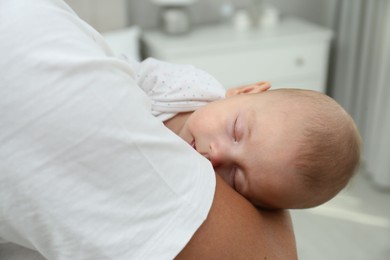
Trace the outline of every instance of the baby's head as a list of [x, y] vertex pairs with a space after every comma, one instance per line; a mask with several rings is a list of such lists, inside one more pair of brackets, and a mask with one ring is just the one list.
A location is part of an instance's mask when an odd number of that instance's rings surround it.
[[357, 169], [360, 159], [360, 136], [356, 126], [353, 120], [343, 108], [333, 99], [321, 93], [312, 91], [292, 89], [283, 89], [273, 93], [278, 96], [280, 101], [284, 100], [287, 104], [281, 104], [279, 108], [287, 114], [292, 114], [293, 120], [296, 120], [295, 125], [295, 140], [290, 147], [294, 153], [292, 166], [293, 174], [299, 183], [296, 187], [301, 187], [305, 192], [294, 191], [296, 198], [292, 195], [291, 202], [285, 200], [287, 208], [305, 208], [317, 206], [329, 200], [345, 187]]
[[325, 202], [333, 197], [346, 186], [358, 165], [360, 154], [360, 138], [353, 120], [332, 98], [318, 92], [293, 89], [279, 89], [256, 94], [235, 95], [226, 99], [213, 102], [195, 111], [189, 118], [180, 133], [181, 137], [212, 162], [215, 170], [228, 184], [256, 205], [271, 208], [306, 208], [315, 206]]

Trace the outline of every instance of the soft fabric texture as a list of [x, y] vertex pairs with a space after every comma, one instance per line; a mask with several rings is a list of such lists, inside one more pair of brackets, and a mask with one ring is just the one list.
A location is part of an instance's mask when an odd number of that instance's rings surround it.
[[136, 82], [152, 100], [152, 114], [162, 121], [168, 120], [178, 113], [192, 111], [213, 101], [224, 98], [226, 90], [216, 79], [206, 72], [191, 65], [174, 64], [154, 59], [155, 58], [149, 58], [140, 63], [132, 59], [123, 57], [132, 65], [137, 68]]
[[140, 53], [140, 39], [141, 29], [136, 26], [132, 26], [127, 28], [108, 32], [104, 33], [103, 36], [106, 41], [115, 55], [119, 56], [124, 55], [131, 57], [139, 62], [141, 60]]
[[99, 34], [75, 15], [62, 0], [1, 0], [0, 5], [0, 32], [2, 36], [0, 43], [0, 144], [0, 259], [172, 259], [179, 253], [205, 219], [211, 206], [215, 189], [215, 177], [211, 164], [177, 136], [164, 127], [162, 123], [151, 114], [151, 101], [135, 83], [136, 68], [114, 57], [104, 40]]

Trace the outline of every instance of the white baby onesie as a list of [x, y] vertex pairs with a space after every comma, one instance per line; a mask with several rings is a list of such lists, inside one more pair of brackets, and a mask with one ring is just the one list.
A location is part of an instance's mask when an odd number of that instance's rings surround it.
[[191, 65], [174, 64], [161, 61], [151, 58], [149, 58], [140, 63], [134, 60], [126, 59], [131, 63], [138, 67], [136, 78], [137, 83], [152, 100], [152, 114], [162, 121], [166, 121], [180, 112], [184, 112], [193, 111], [209, 102], [224, 98], [226, 90], [216, 79], [209, 74]]

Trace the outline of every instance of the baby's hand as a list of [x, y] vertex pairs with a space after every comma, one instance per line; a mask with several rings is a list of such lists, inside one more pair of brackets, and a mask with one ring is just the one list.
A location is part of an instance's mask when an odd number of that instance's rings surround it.
[[264, 81], [265, 82], [260, 82], [252, 84], [242, 86], [228, 89], [225, 96], [228, 97], [229, 97], [242, 94], [250, 94], [263, 92], [268, 90], [271, 86], [270, 82]]

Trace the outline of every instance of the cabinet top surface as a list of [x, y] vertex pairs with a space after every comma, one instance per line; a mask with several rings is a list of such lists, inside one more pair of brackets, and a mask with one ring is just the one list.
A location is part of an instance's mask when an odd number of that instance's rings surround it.
[[257, 29], [250, 29], [243, 31], [237, 31], [230, 25], [209, 25], [200, 27], [196, 27], [190, 32], [186, 34], [171, 36], [157, 30], [143, 32], [142, 39], [148, 47], [161, 52], [174, 53], [187, 52], [188, 50], [205, 49], [218, 49], [222, 47], [237, 48], [247, 48], [253, 46], [266, 45], [273, 46], [276, 44], [298, 44], [313, 41], [319, 41], [330, 40], [332, 36], [331, 30], [326, 28], [315, 25], [299, 19], [284, 19], [276, 26], [271, 28]]

